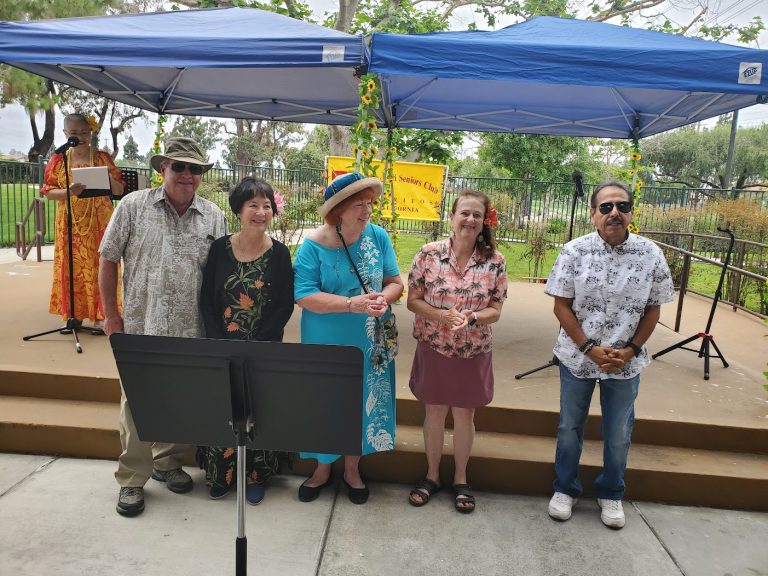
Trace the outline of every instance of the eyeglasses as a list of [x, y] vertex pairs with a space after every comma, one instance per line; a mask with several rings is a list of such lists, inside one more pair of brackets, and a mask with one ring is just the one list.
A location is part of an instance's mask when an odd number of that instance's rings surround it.
[[621, 201], [616, 203], [612, 202], [607, 202], [601, 203], [598, 207], [599, 213], [606, 215], [612, 212], [615, 206], [619, 212], [626, 214], [632, 211], [633, 206], [632, 202], [626, 201]]
[[192, 175], [202, 175], [204, 171], [204, 167], [200, 165], [177, 162], [175, 162], [170, 165], [172, 170], [177, 173], [183, 173], [187, 167]]

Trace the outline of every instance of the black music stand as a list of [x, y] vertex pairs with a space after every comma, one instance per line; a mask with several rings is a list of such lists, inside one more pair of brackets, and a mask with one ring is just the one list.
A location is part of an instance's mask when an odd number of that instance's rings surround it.
[[362, 451], [362, 401], [363, 363], [362, 352], [356, 347], [243, 341], [218, 340], [113, 334], [110, 338], [120, 377], [141, 440], [212, 446], [237, 446], [237, 509], [236, 576], [245, 576], [247, 572], [247, 541], [245, 535], [245, 448], [360, 455]]
[[[583, 179], [582, 174], [578, 171], [573, 171], [572, 178], [575, 187], [571, 205], [570, 221], [567, 241], [572, 241], [576, 206], [578, 198], [585, 197], [583, 186]], [[553, 366], [559, 366], [559, 359], [554, 355], [547, 363], [525, 372], [513, 375], [516, 380], [522, 379], [526, 376]]]
[[136, 169], [126, 168], [121, 168], [121, 173], [124, 183], [123, 194], [119, 196], [112, 195], [111, 200], [120, 200], [126, 195], [139, 189], [139, 174]]
[[[726, 257], [722, 269], [718, 285], [714, 295], [712, 304], [705, 330], [696, 334], [653, 355], [652, 358], [655, 359], [673, 350], [678, 348], [698, 353], [699, 358], [704, 358], [704, 379], [709, 381], [710, 373], [709, 367], [710, 351], [710, 345], [714, 348], [717, 353], [714, 357], [720, 358], [725, 368], [729, 366], [727, 362], [715, 342], [713, 336], [710, 331], [717, 305], [722, 295], [722, 289], [727, 269], [730, 263], [733, 248], [735, 241], [735, 237], [730, 229], [717, 227], [718, 231], [726, 233], [730, 236], [730, 241]], [[703, 339], [701, 345], [698, 350], [686, 347], [687, 344], [699, 338]]]

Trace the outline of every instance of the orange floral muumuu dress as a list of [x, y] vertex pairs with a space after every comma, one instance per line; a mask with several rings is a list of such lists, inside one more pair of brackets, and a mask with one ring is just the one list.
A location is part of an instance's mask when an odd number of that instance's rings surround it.
[[[71, 195], [72, 217], [72, 235], [74, 302], [74, 319], [104, 320], [104, 315], [98, 285], [99, 245], [113, 211], [113, 206], [109, 197], [81, 198]], [[58, 200], [55, 225], [53, 278], [49, 311], [65, 319], [69, 318], [69, 273], [66, 200]], [[66, 178], [62, 154], [54, 154], [45, 168], [45, 181], [40, 193], [45, 196], [50, 189], [66, 189]], [[107, 152], [93, 151], [91, 166], [107, 166], [113, 180], [123, 182], [121, 172]], [[88, 167], [88, 164], [70, 164], [69, 168]], [[118, 303], [120, 303], [120, 287], [118, 282]], [[74, 184], [70, 171], [70, 184]]]

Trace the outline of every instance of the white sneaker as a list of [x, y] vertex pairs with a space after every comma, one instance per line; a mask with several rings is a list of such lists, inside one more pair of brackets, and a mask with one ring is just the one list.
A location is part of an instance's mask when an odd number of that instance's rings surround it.
[[555, 492], [549, 503], [548, 511], [551, 518], [561, 521], [566, 521], [572, 516], [572, 509], [578, 500], [566, 494], [559, 492]]
[[622, 501], [618, 500], [602, 499], [598, 498], [597, 501], [601, 509], [601, 521], [609, 528], [619, 529], [625, 526], [625, 516], [622, 505]]

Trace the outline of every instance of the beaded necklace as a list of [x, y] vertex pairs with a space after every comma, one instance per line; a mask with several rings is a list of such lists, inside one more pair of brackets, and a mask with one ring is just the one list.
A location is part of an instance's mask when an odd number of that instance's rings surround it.
[[[80, 217], [76, 218], [75, 210], [72, 211], [72, 217], [73, 230], [77, 231], [81, 236], [86, 235], [91, 231], [96, 210], [96, 202], [86, 202], [81, 206], [85, 209], [81, 211]], [[65, 152], [67, 156], [67, 170], [69, 177], [69, 181], [72, 182], [73, 152], [72, 147]], [[66, 190], [66, 175], [63, 169], [59, 173], [58, 180], [62, 189]], [[94, 167], [94, 151], [92, 147], [89, 147], [89, 160], [88, 167]], [[77, 197], [72, 198], [77, 202], [82, 201]], [[66, 211], [67, 205], [64, 201], [64, 208]], [[87, 228], [83, 229], [83, 225], [87, 224]], [[90, 199], [81, 199], [84, 201]]]

